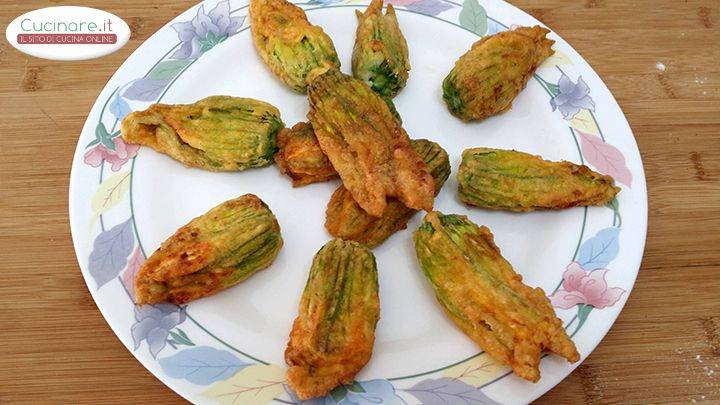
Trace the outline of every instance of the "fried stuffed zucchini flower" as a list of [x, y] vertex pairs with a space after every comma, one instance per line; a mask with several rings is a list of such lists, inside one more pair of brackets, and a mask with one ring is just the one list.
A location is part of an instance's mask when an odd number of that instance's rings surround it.
[[459, 187], [459, 197], [464, 203], [485, 208], [515, 211], [529, 211], [539, 209], [559, 209], [577, 206], [604, 205], [612, 200], [621, 189], [614, 185], [613, 178], [593, 171], [586, 166], [564, 161], [560, 162], [547, 161], [537, 156], [518, 151], [486, 148], [473, 148], [464, 151], [457, 176]]
[[[396, 199], [389, 200], [382, 217], [374, 217], [365, 212], [354, 200], [346, 188], [341, 185], [333, 194], [327, 207], [325, 227], [331, 235], [347, 240], [353, 240], [364, 244], [371, 248], [378, 246], [394, 233], [407, 227], [407, 223], [417, 211], [409, 208]], [[450, 174], [450, 165], [448, 155], [439, 144], [425, 139], [411, 140], [412, 147], [424, 161], [435, 182], [435, 195], [437, 195]]]
[[294, 322], [288, 345], [285, 352], [285, 359], [289, 367], [287, 374], [288, 383], [301, 400], [325, 395], [339, 385], [352, 383], [356, 374], [364, 367], [371, 357], [375, 336], [375, 329], [380, 312], [377, 271], [374, 256], [368, 248], [355, 242], [336, 239], [329, 242], [315, 255], [307, 282], [300, 303], [298, 316]]
[[317, 182], [322, 182], [337, 177], [337, 173], [329, 160], [320, 147], [312, 127], [309, 123], [302, 122], [295, 125], [290, 129], [285, 128], [277, 135], [277, 142], [278, 150], [275, 155], [275, 161], [282, 174], [286, 175], [292, 179], [293, 186], [297, 187]]
[[213, 294], [243, 281], [258, 271], [271, 265], [283, 244], [277, 220], [265, 203], [253, 194], [248, 194], [225, 202], [189, 222], [163, 243], [142, 265], [135, 278], [136, 304], [152, 304], [165, 301], [180, 304]]
[[257, 52], [273, 73], [291, 88], [299, 92], [305, 93], [309, 82], [317, 76], [329, 68], [340, 68], [340, 63], [331, 38], [325, 33], [321, 27], [313, 25], [309, 22], [303, 9], [285, 0], [251, 0], [249, 10], [252, 36]]
[[473, 44], [470, 50], [459, 58], [454, 67], [443, 81], [443, 97], [451, 113], [464, 121], [479, 120], [508, 110], [516, 96], [521, 92], [536, 69], [542, 62], [555, 52], [550, 48], [554, 42], [545, 37], [549, 30], [534, 25], [534, 27], [520, 27], [510, 31], [505, 31], [485, 37]]
[[542, 351], [546, 350], [557, 354], [572, 362], [579, 361], [579, 354], [542, 289], [530, 287], [522, 283], [522, 278], [503, 257], [494, 242], [492, 233], [485, 227], [479, 227], [463, 216], [433, 212], [428, 214], [414, 236], [415, 249], [422, 270], [434, 291], [437, 299], [447, 316], [469, 337], [496, 360], [501, 363], [509, 365], [518, 376], [536, 383], [540, 377], [539, 365]]
[[276, 147], [276, 135], [284, 125], [277, 109], [269, 104], [255, 99], [224, 96], [211, 96], [190, 104], [154, 104], [144, 111], [136, 111], [126, 116], [121, 123], [121, 133], [124, 141], [128, 143], [144, 145], [169, 156], [188, 166], [213, 171], [239, 171], [251, 168], [269, 166], [273, 161], [273, 157]]
[[382, 216], [387, 204], [387, 197], [395, 197], [409, 208], [432, 210], [435, 188], [433, 179], [425, 164], [411, 146], [408, 135], [394, 116], [383, 98], [374, 92], [364, 82], [330, 69], [313, 81], [308, 90], [310, 109], [308, 116], [322, 150], [327, 156], [355, 201], [369, 214], [378, 217]]
[[405, 85], [409, 75], [410, 65], [408, 57], [408, 46], [399, 26], [393, 5], [388, 3], [386, 13], [382, 15], [383, 0], [373, 0], [363, 14], [356, 9], [358, 24], [355, 43], [352, 56], [352, 68], [353, 76], [368, 83], [374, 91], [385, 97], [394, 97]]

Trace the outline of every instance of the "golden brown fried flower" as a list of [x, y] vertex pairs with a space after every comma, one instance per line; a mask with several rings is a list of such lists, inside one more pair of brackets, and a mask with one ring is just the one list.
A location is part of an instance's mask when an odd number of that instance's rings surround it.
[[309, 82], [315, 77], [329, 68], [339, 68], [340, 64], [332, 40], [320, 27], [310, 24], [304, 11], [299, 7], [285, 0], [251, 0], [249, 11], [253, 40], [258, 53], [273, 73], [294, 90], [305, 93]]
[[148, 146], [158, 152], [166, 154], [188, 166], [214, 171], [239, 171], [249, 168], [266, 166], [272, 163], [272, 157], [275, 151], [276, 134], [284, 126], [278, 110], [270, 104], [253, 99], [224, 96], [211, 96], [192, 104], [153, 104], [148, 109], [131, 113], [124, 118], [121, 125], [122, 137], [126, 142]]
[[352, 66], [353, 76], [368, 83], [374, 91], [386, 97], [394, 97], [406, 84], [410, 67], [408, 56], [408, 46], [399, 26], [392, 4], [388, 4], [386, 14], [382, 15], [383, 0], [373, 0], [363, 14], [357, 10], [358, 24], [352, 58]]
[[337, 177], [337, 173], [329, 160], [320, 147], [312, 127], [309, 123], [301, 122], [288, 129], [281, 130], [277, 137], [278, 150], [274, 158], [282, 174], [289, 176], [292, 180], [294, 188], [312, 183], [325, 181]]
[[267, 267], [273, 262], [283, 244], [279, 226], [274, 216], [265, 203], [253, 194], [247, 194], [238, 198], [227, 201], [213, 208], [205, 214], [194, 219], [180, 229], [168, 239], [143, 263], [135, 278], [136, 304], [151, 304], [166, 301], [177, 304], [185, 303], [212, 294], [239, 283], [258, 271]]
[[[298, 187], [313, 183], [327, 181], [338, 176], [337, 171], [333, 168], [332, 164], [322, 150], [312, 127], [309, 123], [301, 122], [289, 129], [285, 128], [278, 133], [276, 142], [278, 150], [275, 154], [274, 159], [280, 170], [281, 174], [291, 177], [294, 187]], [[384, 98], [393, 115], [401, 122], [401, 119], [391, 99]]]
[[492, 233], [485, 227], [479, 227], [463, 216], [442, 214], [437, 211], [426, 215], [424, 222], [414, 235], [415, 248], [420, 265], [446, 314], [461, 330], [499, 362], [510, 365], [517, 375], [531, 381], [537, 381], [540, 377], [539, 365], [542, 351], [548, 350], [574, 362], [579, 361], [579, 354], [553, 310], [548, 299], [542, 289], [530, 287], [522, 283], [522, 277], [513, 271], [512, 267], [502, 256], [494, 242]]
[[485, 208], [518, 211], [529, 211], [537, 209], [558, 209], [577, 206], [602, 205], [611, 201], [621, 189], [614, 184], [612, 177], [597, 173], [585, 166], [563, 161], [559, 162], [546, 161], [537, 156], [517, 151], [485, 148], [472, 148], [464, 151], [458, 172], [459, 194], [461, 200], [468, 204]]
[[323, 152], [327, 155], [348, 190], [361, 207], [372, 216], [380, 217], [385, 210], [387, 197], [396, 197], [408, 208], [432, 210], [434, 195], [434, 182], [423, 161], [412, 148], [407, 134], [392, 114], [386, 103], [363, 82], [334, 70], [329, 70], [313, 81], [308, 88], [310, 107], [308, 115]]
[[[364, 244], [371, 248], [379, 245], [394, 233], [407, 227], [407, 222], [418, 211], [408, 208], [395, 198], [390, 199], [381, 217], [374, 217], [365, 212], [354, 200], [346, 188], [341, 185], [333, 194], [327, 208], [325, 227], [331, 235], [347, 240], [353, 240]], [[411, 140], [412, 147], [424, 161], [435, 182], [435, 195], [437, 195], [450, 173], [450, 167], [448, 155], [438, 144], [424, 139]]]
[[301, 400], [325, 395], [338, 385], [351, 383], [356, 375], [370, 359], [374, 342], [374, 334], [380, 311], [377, 272], [374, 256], [369, 249], [355, 242], [336, 239], [327, 243], [315, 256], [306, 286], [301, 299], [298, 316], [294, 323], [285, 355], [289, 367], [286, 380]]
[[520, 27], [510, 31], [505, 31], [485, 37], [474, 44], [470, 50], [459, 58], [454, 67], [443, 82], [443, 97], [451, 113], [465, 121], [478, 120], [506, 111], [510, 108], [514, 99], [526, 85], [528, 80], [539, 65], [555, 52], [550, 48], [554, 42], [544, 36], [550, 31], [535, 25], [534, 27]]

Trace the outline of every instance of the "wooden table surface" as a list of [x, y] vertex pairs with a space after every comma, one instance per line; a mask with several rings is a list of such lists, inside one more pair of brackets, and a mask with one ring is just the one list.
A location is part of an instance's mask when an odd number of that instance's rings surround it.
[[[581, 0], [513, 0], [516, 5], [543, 21], [579, 51], [603, 78], [625, 112], [639, 144], [647, 177], [650, 213], [647, 244], [641, 271], [625, 309], [604, 340], [578, 369], [539, 401], [543, 403], [667, 402], [720, 402], [720, 4], [719, 0]], [[72, 246], [68, 220], [68, 182], [72, 155], [85, 118], [102, 87], [125, 58], [162, 25], [196, 1], [145, 0], [77, 1], [72, 4], [99, 7], [124, 18], [132, 29], [131, 41], [120, 51], [97, 60], [79, 62], [57, 62], [38, 59], [17, 52], [2, 38], [0, 44], [0, 263], [4, 263], [0, 279], [0, 402], [177, 403], [183, 400], [154, 377], [121, 345], [98, 311], [81, 276]], [[0, 7], [2, 32], [14, 17], [36, 8], [63, 3], [59, 1], [2, 1]]]

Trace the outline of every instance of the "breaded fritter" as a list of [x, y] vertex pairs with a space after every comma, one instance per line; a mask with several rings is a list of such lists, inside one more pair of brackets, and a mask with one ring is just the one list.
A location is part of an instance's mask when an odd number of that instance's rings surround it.
[[329, 158], [344, 184], [355, 200], [369, 214], [378, 217], [382, 215], [387, 204], [386, 197], [395, 197], [409, 208], [432, 210], [434, 195], [434, 181], [423, 161], [412, 148], [407, 134], [381, 97], [372, 91], [368, 85], [336, 70], [329, 70], [313, 81], [308, 88], [310, 107], [308, 116], [323, 151]]
[[510, 31], [505, 31], [485, 37], [473, 44], [470, 50], [459, 58], [454, 67], [443, 82], [443, 97], [451, 113], [464, 121], [481, 120], [489, 116], [501, 113], [509, 109], [513, 101], [525, 86], [537, 67], [555, 52], [550, 48], [554, 42], [545, 37], [549, 30], [534, 25], [534, 27], [520, 27]]
[[386, 13], [382, 15], [383, 0], [372, 0], [370, 4], [364, 13], [356, 10], [358, 24], [355, 43], [352, 56], [352, 68], [353, 76], [368, 83], [373, 90], [386, 97], [394, 97], [406, 84], [410, 67], [408, 56], [408, 46], [399, 26], [393, 5], [388, 3]]
[[136, 304], [152, 304], [165, 301], [177, 304], [182, 304], [217, 292], [239, 283], [258, 271], [271, 265], [283, 244], [278, 223], [266, 204], [252, 193], [225, 202], [189, 222], [163, 243], [142, 265], [135, 278]]
[[297, 187], [317, 182], [322, 182], [337, 177], [337, 173], [329, 160], [320, 147], [312, 127], [309, 123], [301, 122], [290, 128], [281, 130], [277, 137], [278, 150], [274, 157], [277, 164], [282, 174], [289, 176], [292, 180], [293, 186]]
[[495, 245], [492, 233], [485, 227], [479, 227], [463, 216], [433, 212], [428, 214], [414, 236], [415, 247], [420, 266], [435, 292], [438, 301], [449, 318], [470, 338], [500, 363], [509, 365], [518, 376], [536, 383], [540, 377], [539, 365], [542, 351], [548, 350], [574, 362], [579, 361], [579, 354], [553, 310], [543, 290], [539, 288], [532, 288], [522, 283], [522, 278], [501, 255], [499, 248]]
[[305, 93], [309, 82], [315, 77], [329, 68], [340, 68], [340, 63], [331, 38], [325, 33], [321, 27], [313, 25], [309, 22], [305, 13], [301, 8], [285, 0], [251, 0], [249, 10], [253, 40], [259, 54], [265, 63], [277, 77], [290, 87], [299, 92]]
[[518, 151], [486, 148], [472, 148], [464, 151], [457, 176], [459, 187], [459, 197], [464, 203], [485, 208], [515, 211], [529, 211], [539, 209], [559, 209], [577, 206], [602, 205], [611, 201], [621, 189], [615, 185], [612, 177], [594, 172], [586, 166], [564, 161], [560, 162], [547, 161], [537, 156]]
[[287, 372], [287, 382], [301, 400], [325, 395], [340, 384], [349, 384], [370, 359], [375, 338], [374, 334], [380, 311], [376, 263], [372, 252], [364, 246], [355, 242], [336, 239], [327, 243], [315, 256], [299, 307], [299, 313], [294, 323], [285, 355], [286, 363], [290, 366]]
[[[381, 217], [374, 217], [365, 212], [355, 201], [345, 187], [341, 185], [333, 194], [327, 206], [325, 227], [331, 235], [347, 240], [353, 240], [364, 244], [371, 248], [379, 245], [394, 233], [407, 227], [407, 223], [417, 211], [407, 207], [395, 198], [390, 199]], [[435, 186], [435, 195], [437, 195], [451, 172], [448, 155], [439, 144], [425, 139], [418, 140], [411, 140], [412, 147], [424, 161], [434, 180]]]
[[276, 134], [284, 126], [278, 110], [270, 104], [253, 99], [224, 96], [211, 96], [192, 104], [154, 104], [144, 111], [136, 111], [126, 116], [121, 123], [121, 132], [124, 142], [148, 146], [158, 152], [166, 154], [188, 166], [214, 171], [236, 171], [271, 165], [276, 146]]

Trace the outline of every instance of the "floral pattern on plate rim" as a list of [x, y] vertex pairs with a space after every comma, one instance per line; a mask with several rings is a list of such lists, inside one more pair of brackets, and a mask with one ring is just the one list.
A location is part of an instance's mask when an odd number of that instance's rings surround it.
[[[427, 403], [464, 403], [495, 404], [481, 389], [511, 374], [509, 369], [496, 363], [484, 351], [450, 366], [413, 376], [359, 381], [335, 389], [326, 397], [301, 402], [285, 383], [283, 369], [256, 358], [235, 348], [215, 337], [187, 313], [187, 308], [168, 304], [134, 307], [135, 322], [130, 329], [135, 350], [140, 350], [143, 342], [168, 376], [209, 388], [202, 394], [222, 402], [242, 402], [262, 403], [273, 400], [285, 403], [302, 404], [406, 403], [411, 400]], [[232, 16], [248, 7], [230, 10], [229, 0], [222, 0], [208, 11], [201, 4], [192, 20], [171, 24], [180, 41], [143, 76], [115, 89], [102, 108], [94, 139], [86, 147], [84, 163], [100, 170], [98, 188], [93, 198], [91, 228], [99, 218], [101, 232], [95, 239], [88, 263], [89, 270], [98, 290], [117, 277], [133, 305], [133, 278], [146, 256], [137, 239], [134, 217], [107, 228], [102, 216], [127, 196], [132, 179], [132, 170], [121, 172], [122, 167], [131, 160], [133, 167], [138, 146], [125, 144], [119, 136], [118, 124], [131, 110], [128, 101], [149, 103], [160, 101], [170, 86], [195, 61], [218, 44], [247, 28], [245, 15]], [[619, 202], [615, 199], [606, 206], [613, 211], [613, 224], [582, 243], [582, 233], [577, 248], [558, 285], [549, 297], [554, 307], [564, 310], [575, 310], [576, 314], [565, 326], [573, 336], [579, 332], [593, 310], [601, 310], [618, 302], [626, 290], [619, 287], [609, 287], [604, 279], [609, 265], [619, 252], [619, 236], [622, 223]], [[565, 54], [557, 53], [543, 65], [556, 67], [561, 76], [555, 84], [535, 73], [534, 78], [548, 94], [550, 106], [566, 120], [582, 162], [602, 173], [613, 176], [621, 184], [631, 188], [633, 177], [621, 152], [606, 141], [594, 114], [596, 106], [590, 95], [591, 91], [580, 75], [574, 82], [559, 65], [573, 64]], [[509, 27], [489, 17], [477, 0], [466, 0], [461, 4], [446, 0], [388, 0], [400, 10], [436, 17], [448, 10], [461, 7], [458, 22], [448, 21], [481, 37], [505, 30]], [[188, 320], [193, 321], [195, 331], [207, 333], [232, 351], [194, 343], [180, 326]], [[321, 8], [363, 6], [348, 0], [313, 0], [299, 5]], [[429, 376], [403, 388], [392, 382], [422, 376]], [[103, 180], [102, 175], [105, 162], [117, 173]], [[105, 111], [114, 117], [109, 131], [104, 121]], [[173, 353], [160, 356], [167, 345], [174, 349]], [[583, 231], [588, 208], [584, 208]]]

